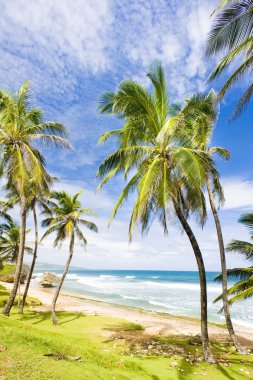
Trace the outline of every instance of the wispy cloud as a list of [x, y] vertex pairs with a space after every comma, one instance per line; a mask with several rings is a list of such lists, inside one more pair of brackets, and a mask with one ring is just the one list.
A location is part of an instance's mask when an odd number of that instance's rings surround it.
[[[210, 16], [213, 5], [208, 1], [171, 1], [161, 0], [156, 2], [148, 1], [122, 1], [119, 10], [122, 15], [122, 23], [119, 31], [121, 48], [124, 55], [130, 62], [136, 64], [143, 73], [143, 68], [147, 69], [153, 60], [161, 60], [167, 69], [169, 77], [169, 86], [174, 96], [181, 100], [185, 96], [191, 92], [204, 89], [206, 85], [206, 80], [208, 65], [204, 56], [204, 45], [207, 33], [211, 24]], [[128, 32], [129, 25], [134, 25], [129, 34]]]
[[121, 70], [122, 74], [132, 76], [141, 74], [156, 59], [161, 60], [167, 68], [171, 79], [170, 86], [176, 96], [181, 97], [190, 91], [197, 89], [203, 89], [207, 66], [203, 56], [203, 46], [210, 23], [210, 14], [213, 7], [208, 0], [186, 1], [182, 2], [161, 0], [157, 1], [95, 0], [79, 0], [72, 2], [68, 0], [38, 1], [18, 0], [14, 1], [1, 1], [1, 59], [4, 64], [1, 69], [3, 84], [14, 86], [28, 78], [32, 79], [37, 92], [49, 95], [51, 99], [56, 95], [75, 100], [79, 93], [78, 89], [87, 72], [95, 75], [110, 70], [117, 78]]
[[67, 0], [45, 1], [41, 0], [35, 1], [18, 0], [16, 1], [1, 1], [1, 24], [0, 35], [1, 41], [2, 70], [4, 82], [9, 86], [16, 86], [16, 80], [22, 81], [28, 78], [33, 79], [36, 89], [45, 93], [55, 93], [67, 96], [74, 95], [73, 88], [77, 88], [79, 82], [78, 73], [88, 70], [92, 73], [106, 70], [110, 64], [107, 52], [107, 34], [113, 21], [113, 15], [109, 8], [110, 6], [108, 0], [78, 0], [74, 2]]

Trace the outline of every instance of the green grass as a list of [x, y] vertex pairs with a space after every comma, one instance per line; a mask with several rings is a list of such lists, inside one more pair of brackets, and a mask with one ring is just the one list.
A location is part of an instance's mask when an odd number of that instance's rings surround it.
[[16, 266], [13, 264], [14, 265], [9, 264], [5, 264], [3, 268], [0, 271], [0, 277], [3, 276], [7, 276], [13, 274], [15, 271]]
[[[9, 296], [9, 292], [4, 286], [0, 285], [0, 307], [3, 307], [7, 301]], [[26, 300], [25, 304], [28, 305], [33, 306], [37, 306], [42, 305], [41, 301], [38, 299], [34, 297], [27, 297]], [[14, 305], [17, 305], [18, 301], [18, 299], [16, 296], [14, 303]]]
[[[52, 325], [50, 313], [44, 312], [26, 311], [24, 316], [19, 316], [15, 310], [9, 318], [0, 315], [0, 379], [41, 380], [47, 379], [64, 380], [94, 379], [109, 380], [143, 380], [147, 379], [156, 380], [191, 380], [196, 379], [223, 380], [253, 379], [253, 356], [243, 356], [232, 352], [231, 347], [224, 344], [213, 343], [213, 350], [218, 357], [224, 359], [231, 364], [231, 368], [220, 365], [211, 366], [197, 361], [190, 364], [179, 352], [183, 351], [197, 357], [201, 355], [201, 347], [189, 344], [188, 339], [181, 337], [162, 338], [158, 337], [146, 337], [141, 326], [114, 318], [99, 316], [87, 316], [79, 314], [64, 312], [56, 313], [60, 323], [57, 327]], [[153, 353], [151, 355], [139, 354], [133, 348], [135, 344], [146, 345], [150, 339], [157, 342], [162, 346], [171, 347], [175, 349], [174, 353], [168, 357], [158, 356]], [[54, 353], [74, 357], [81, 356], [83, 362], [67, 360], [56, 360], [43, 354]], [[172, 362], [177, 362], [178, 368], [171, 367]]]

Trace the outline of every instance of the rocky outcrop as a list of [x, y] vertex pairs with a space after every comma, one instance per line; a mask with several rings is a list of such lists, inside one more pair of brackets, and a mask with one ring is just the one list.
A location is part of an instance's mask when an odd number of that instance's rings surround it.
[[54, 274], [49, 272], [44, 272], [46, 273], [43, 273], [40, 283], [41, 286], [44, 287], [52, 287], [56, 285], [54, 284], [58, 284], [60, 280], [59, 277]]
[[[9, 264], [4, 264], [4, 265], [1, 271], [0, 272], [0, 281], [9, 283], [13, 283], [14, 281], [16, 266], [17, 265]], [[21, 278], [20, 280], [21, 284], [24, 284], [29, 272], [29, 266], [25, 264], [24, 263], [22, 269], [21, 274]]]

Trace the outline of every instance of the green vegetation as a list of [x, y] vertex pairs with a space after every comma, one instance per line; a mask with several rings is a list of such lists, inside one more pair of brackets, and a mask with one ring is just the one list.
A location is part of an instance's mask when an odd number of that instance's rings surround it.
[[[239, 279], [232, 287], [228, 289], [227, 293], [230, 298], [229, 302], [231, 305], [236, 302], [241, 301], [253, 296], [253, 268], [251, 265], [250, 267], [229, 269], [227, 272], [228, 278]], [[252, 262], [253, 258], [253, 243], [239, 240], [232, 240], [227, 246], [226, 248], [228, 252], [236, 252], [242, 255], [246, 259]], [[246, 213], [248, 214], [243, 214], [239, 220], [244, 226], [248, 228], [250, 235], [251, 241], [253, 240], [253, 213]], [[222, 279], [220, 275], [214, 278], [219, 281]], [[221, 299], [222, 295], [216, 298], [215, 303]]]
[[12, 275], [15, 271], [16, 266], [11, 264], [5, 264], [1, 270], [0, 271], [0, 277], [5, 276]]
[[[6, 290], [4, 286], [0, 285], [0, 307], [3, 307], [7, 301], [10, 293], [8, 290]], [[26, 301], [26, 305], [34, 306], [38, 306], [42, 305], [41, 301], [38, 299], [34, 297], [28, 297]], [[18, 298], [16, 297], [14, 301], [14, 305], [17, 305], [18, 303]]]
[[[220, 380], [243, 380], [252, 378], [252, 372], [253, 357], [236, 354], [231, 347], [223, 343], [212, 343], [213, 350], [220, 359], [220, 364], [211, 366], [197, 359], [201, 352], [200, 346], [190, 344], [189, 339], [182, 337], [163, 338], [146, 336], [143, 332], [141, 326], [128, 323], [122, 320], [99, 316], [86, 316], [74, 313], [58, 312], [59, 326], [52, 325], [50, 313], [29, 311], [23, 316], [12, 314], [12, 318], [0, 317], [0, 376], [9, 380], [20, 379], [35, 380], [39, 379], [66, 380], [73, 379], [106, 380], [143, 380], [147, 379], [154, 380], [189, 380], [201, 378]], [[47, 354], [57, 354], [66, 357], [60, 361], [53, 357], [43, 356]], [[148, 350], [151, 344], [163, 351], [163, 355], [157, 354], [154, 348]], [[82, 361], [74, 360], [80, 357]]]
[[[0, 224], [0, 229], [2, 232], [0, 235], [0, 259], [3, 260], [8, 260], [12, 262], [16, 262], [17, 260], [19, 250], [20, 240], [20, 226], [11, 220], [5, 223]], [[24, 249], [24, 253], [28, 254], [32, 254], [33, 253], [33, 249], [25, 244]], [[27, 234], [30, 231], [26, 231]]]

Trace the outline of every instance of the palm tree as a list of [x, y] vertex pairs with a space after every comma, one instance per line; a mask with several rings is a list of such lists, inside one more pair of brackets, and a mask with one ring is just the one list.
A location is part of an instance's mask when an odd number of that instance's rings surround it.
[[69, 144], [64, 138], [66, 131], [65, 127], [61, 124], [53, 122], [43, 122], [43, 112], [38, 108], [32, 108], [30, 105], [31, 99], [29, 89], [29, 81], [25, 82], [17, 93], [13, 95], [0, 90], [0, 143], [1, 155], [0, 172], [7, 180], [7, 188], [15, 189], [19, 196], [21, 224], [21, 236], [19, 250], [13, 287], [8, 300], [3, 310], [3, 314], [8, 316], [14, 302], [17, 291], [23, 261], [25, 242], [27, 204], [26, 198], [29, 193], [29, 185], [34, 182], [40, 185], [49, 178], [45, 168], [45, 159], [41, 153], [34, 145], [40, 141], [46, 144], [70, 148]]
[[[210, 144], [212, 137], [214, 125], [218, 116], [218, 102], [217, 95], [213, 90], [206, 94], [201, 94], [193, 96], [187, 103], [187, 107], [182, 112], [187, 114], [181, 123], [182, 133], [188, 136], [193, 148], [198, 149], [204, 152], [210, 157], [212, 157], [216, 154], [227, 161], [230, 157], [229, 151], [221, 147], [211, 147]], [[238, 351], [243, 352], [243, 349], [236, 337], [233, 327], [227, 295], [227, 272], [225, 251], [221, 225], [216, 204], [217, 200], [218, 206], [222, 205], [224, 201], [223, 189], [220, 183], [217, 171], [210, 170], [206, 178], [206, 184], [209, 200], [216, 228], [219, 246], [222, 276], [223, 301], [225, 318], [229, 334], [234, 345]]]
[[[18, 256], [20, 241], [20, 226], [14, 222], [10, 222], [8, 223], [4, 223], [0, 225], [0, 231], [1, 229], [2, 233], [0, 236], [0, 256], [1, 260], [11, 261], [9, 262], [16, 263], [17, 261]], [[33, 254], [33, 249], [29, 246], [25, 246], [24, 249], [25, 253], [29, 254]], [[30, 231], [28, 230], [25, 232], [27, 233]]]
[[[0, 258], [1, 262], [4, 261], [8, 261], [17, 263], [18, 256], [20, 243], [20, 226], [13, 222], [4, 223], [0, 225], [0, 229], [2, 233], [0, 236]], [[33, 250], [30, 246], [24, 246], [24, 253], [28, 254], [32, 254]], [[20, 275], [18, 286], [18, 306], [20, 306], [20, 289], [21, 277]], [[25, 232], [27, 233], [30, 231], [28, 230]]]
[[[216, 14], [213, 25], [208, 38], [206, 52], [207, 56], [216, 56], [220, 54], [224, 54], [224, 57], [210, 75], [210, 81], [216, 78], [227, 69], [240, 58], [239, 65], [222, 87], [219, 97], [223, 97], [228, 89], [248, 73], [251, 73], [253, 62], [253, 36], [252, 32], [253, 28], [253, 20], [252, 16], [253, 6], [253, 0], [223, 0], [214, 13]], [[239, 116], [246, 107], [251, 97], [253, 90], [253, 82], [250, 85], [239, 100], [231, 118], [232, 119]]]
[[[8, 230], [10, 224], [13, 224], [13, 220], [12, 218], [7, 211], [8, 211], [9, 208], [13, 208], [12, 207], [11, 203], [9, 206], [8, 203], [4, 200], [0, 200], [0, 216], [3, 220], [3, 221], [0, 225], [0, 236], [2, 236], [3, 232], [6, 230]], [[2, 257], [1, 259], [0, 257], [0, 270], [3, 269]]]
[[209, 345], [207, 313], [207, 301], [206, 274], [202, 255], [196, 238], [187, 220], [190, 214], [196, 214], [203, 225], [206, 214], [204, 195], [202, 189], [211, 161], [206, 154], [201, 151], [188, 146], [188, 140], [180, 137], [179, 128], [181, 117], [180, 107], [170, 105], [167, 89], [165, 75], [161, 65], [155, 64], [148, 76], [151, 81], [154, 89], [153, 94], [132, 80], [123, 81], [115, 93], [105, 93], [100, 100], [100, 112], [115, 115], [124, 120], [125, 124], [121, 129], [108, 132], [101, 136], [100, 142], [105, 142], [111, 135], [118, 138], [118, 149], [106, 158], [99, 168], [98, 175], [102, 180], [98, 188], [99, 189], [114, 176], [119, 173], [123, 172], [126, 180], [131, 171], [132, 175], [117, 201], [110, 218], [110, 223], [115, 216], [119, 208], [131, 192], [136, 192], [136, 198], [129, 226], [129, 238], [131, 242], [134, 226], [139, 222], [143, 234], [148, 231], [154, 217], [157, 216], [167, 234], [169, 218], [173, 212], [180, 222], [190, 241], [195, 255], [199, 272], [201, 303], [201, 326], [202, 342], [205, 361], [214, 362]]
[[37, 207], [44, 211], [46, 210], [49, 215], [50, 211], [50, 207], [55, 206], [54, 202], [50, 201], [50, 196], [49, 185], [52, 185], [50, 180], [50, 184], [46, 184], [43, 189], [39, 189], [34, 186], [30, 189], [31, 193], [28, 198], [29, 208], [32, 211], [34, 224], [34, 230], [35, 236], [33, 253], [33, 257], [31, 265], [27, 279], [25, 288], [19, 310], [18, 314], [23, 314], [23, 311], [25, 304], [26, 299], [33, 273], [37, 257], [39, 239], [38, 228]]
[[81, 243], [85, 248], [87, 241], [80, 227], [80, 225], [85, 227], [92, 231], [97, 232], [97, 226], [92, 222], [82, 218], [85, 214], [96, 215], [91, 209], [87, 208], [83, 209], [80, 200], [78, 199], [82, 191], [72, 196], [68, 195], [64, 190], [60, 192], [53, 192], [51, 197], [58, 202], [55, 206], [51, 207], [49, 213], [46, 209], [43, 213], [49, 217], [42, 221], [42, 226], [49, 228], [42, 237], [41, 241], [47, 236], [53, 233], [56, 233], [56, 237], [54, 241], [54, 246], [60, 246], [64, 240], [68, 238], [70, 239], [69, 250], [69, 256], [64, 269], [61, 279], [54, 296], [52, 303], [52, 319], [54, 324], [58, 324], [56, 317], [55, 309], [57, 300], [62, 286], [70, 265], [74, 251], [74, 244], [76, 236]]
[[[236, 268], [227, 270], [227, 276], [232, 279], [240, 279], [232, 287], [228, 289], [227, 294], [230, 298], [228, 303], [231, 305], [237, 302], [247, 299], [253, 296], [253, 266], [243, 268]], [[239, 240], [233, 240], [227, 245], [226, 250], [229, 252], [237, 252], [245, 258], [251, 262], [253, 261], [253, 245], [252, 243]], [[242, 215], [238, 222], [240, 222], [247, 227], [250, 233], [250, 239], [253, 240], [253, 213], [248, 213]], [[220, 296], [216, 298], [214, 302], [218, 301], [223, 298], [223, 293]], [[221, 275], [218, 275], [214, 280], [221, 281]]]

